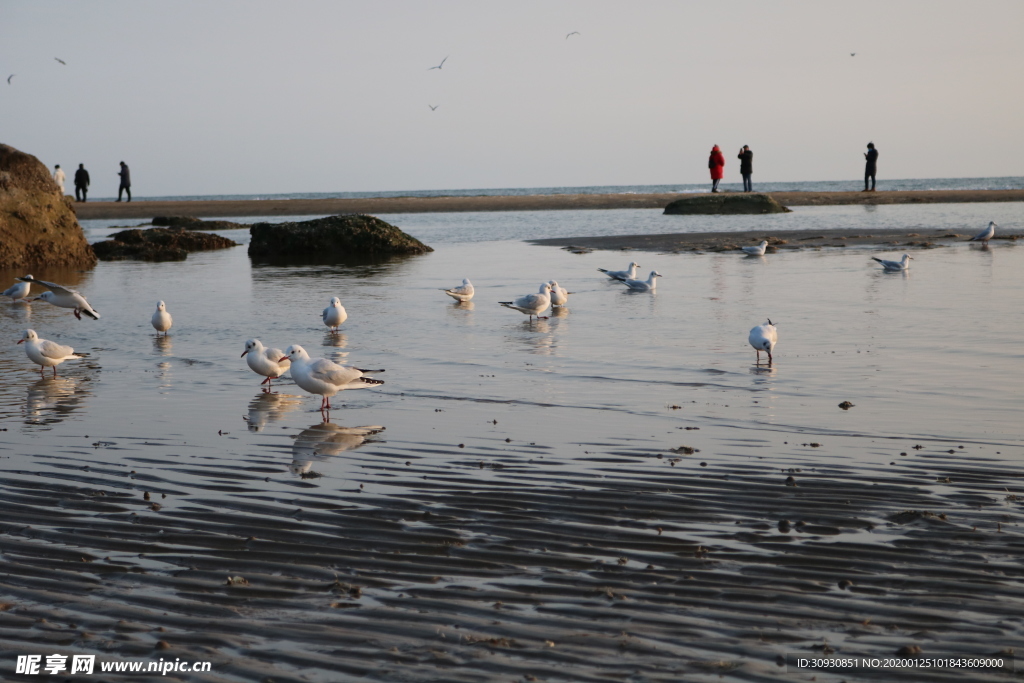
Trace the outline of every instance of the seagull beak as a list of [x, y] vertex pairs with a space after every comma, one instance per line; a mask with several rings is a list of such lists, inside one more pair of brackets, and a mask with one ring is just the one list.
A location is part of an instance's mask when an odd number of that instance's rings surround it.
[[17, 344], [20, 344], [24, 342], [26, 340], [22, 339], [19, 339], [17, 342]]
[[277, 361], [279, 363], [289, 359], [289, 357], [288, 356], [284, 356]]
[[240, 357], [244, 357], [249, 351], [248, 349], [242, 353]]

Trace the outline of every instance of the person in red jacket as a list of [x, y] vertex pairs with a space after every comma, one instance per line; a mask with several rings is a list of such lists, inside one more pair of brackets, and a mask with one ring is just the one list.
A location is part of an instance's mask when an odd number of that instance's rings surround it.
[[725, 158], [717, 144], [712, 149], [709, 159], [708, 165], [712, 182], [712, 192], [717, 194], [719, 184], [724, 175]]

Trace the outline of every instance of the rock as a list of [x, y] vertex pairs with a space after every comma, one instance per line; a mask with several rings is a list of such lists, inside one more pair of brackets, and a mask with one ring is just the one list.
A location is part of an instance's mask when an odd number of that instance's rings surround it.
[[194, 217], [186, 216], [157, 216], [152, 219], [152, 225], [157, 226], [180, 227], [192, 230], [220, 230], [241, 229], [250, 227], [249, 224], [245, 224], [219, 220], [202, 220]]
[[715, 214], [762, 214], [791, 212], [788, 208], [784, 207], [768, 194], [758, 193], [750, 193], [734, 194], [730, 193], [712, 194], [696, 194], [678, 199], [670, 203], [665, 209], [663, 214], [674, 215]]
[[335, 216], [307, 221], [275, 224], [259, 223], [250, 226], [251, 240], [247, 254], [253, 259], [271, 261], [294, 260], [314, 261], [325, 263], [400, 255], [414, 255], [434, 251], [431, 247], [408, 235], [398, 228], [372, 216], [353, 214]]
[[855, 406], [855, 404], [853, 404], [849, 401], [844, 401], [837, 406], [844, 410], [849, 410], [850, 408]]
[[33, 156], [0, 143], [0, 263], [6, 268], [18, 268], [48, 266], [87, 268], [95, 265], [97, 259], [77, 221], [72, 199], [62, 195], [45, 165]]
[[180, 227], [170, 228], [130, 229], [113, 234], [108, 240], [92, 245], [96, 254], [101, 260], [108, 261], [132, 259], [156, 261], [185, 260], [189, 252], [226, 248], [239, 245], [232, 240], [218, 235], [194, 232]]

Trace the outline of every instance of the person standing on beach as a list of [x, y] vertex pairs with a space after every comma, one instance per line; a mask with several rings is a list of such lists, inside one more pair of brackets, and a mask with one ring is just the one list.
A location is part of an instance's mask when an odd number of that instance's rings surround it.
[[57, 164], [54, 171], [53, 175], [53, 179], [60, 189], [62, 196], [64, 193], [65, 173], [61, 168], [59, 164]]
[[84, 164], [80, 163], [79, 167], [76, 171], [74, 176], [75, 194], [76, 201], [82, 202], [86, 202], [87, 193], [90, 182], [90, 177], [88, 171], [84, 169]]
[[710, 155], [708, 165], [712, 182], [712, 192], [717, 194], [719, 184], [724, 175], [725, 158], [718, 145], [714, 145]]
[[752, 192], [752, 183], [751, 179], [752, 171], [752, 163], [753, 153], [747, 145], [743, 145], [737, 158], [740, 160], [740, 171], [743, 181], [744, 192]]
[[[868, 151], [864, 155], [866, 160], [865, 175], [864, 181], [865, 185], [864, 192], [871, 191], [875, 191], [875, 179], [877, 167], [876, 163], [879, 154], [872, 141], [867, 144]], [[869, 178], [870, 180], [870, 191], [869, 188]]]
[[120, 182], [117, 202], [121, 202], [122, 191], [127, 193], [127, 201], [131, 202], [131, 195], [130, 188], [131, 184], [129, 167], [122, 160], [120, 163], [120, 170], [118, 174], [120, 177]]

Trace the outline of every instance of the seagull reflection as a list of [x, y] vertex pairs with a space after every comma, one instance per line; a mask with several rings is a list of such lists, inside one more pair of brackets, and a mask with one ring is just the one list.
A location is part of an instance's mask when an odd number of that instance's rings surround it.
[[172, 351], [173, 343], [168, 335], [160, 335], [153, 338], [153, 345], [154, 351], [161, 355], [166, 356], [172, 355]]
[[248, 430], [252, 432], [261, 432], [268, 423], [281, 420], [286, 413], [294, 411], [301, 407], [303, 397], [299, 396], [276, 393], [260, 393], [250, 401], [248, 408], [248, 416], [242, 418], [248, 422]]
[[12, 302], [10, 305], [0, 307], [0, 317], [13, 321], [16, 326], [22, 327], [26, 327], [31, 323], [32, 308], [31, 303], [23, 301]]
[[562, 318], [567, 317], [570, 311], [567, 307], [563, 306], [556, 306], [558, 307], [553, 307], [550, 316], [552, 318]]
[[761, 365], [757, 365], [755, 366], [751, 366], [749, 369], [750, 374], [754, 375], [765, 376], [772, 376], [776, 373], [776, 368], [771, 366]]
[[324, 336], [323, 343], [323, 347], [345, 348], [347, 345], [347, 338], [344, 333], [327, 331]]
[[38, 424], [50, 424], [60, 422], [80, 407], [83, 399], [90, 393], [85, 389], [84, 380], [78, 378], [61, 376], [40, 379], [28, 386], [26, 404], [26, 414], [27, 422]]
[[369, 437], [379, 433], [386, 428], [379, 426], [345, 427], [326, 422], [311, 426], [298, 434], [292, 446], [293, 461], [288, 468], [295, 474], [302, 474], [310, 471], [314, 459], [326, 456], [335, 456], [366, 444]]

